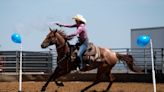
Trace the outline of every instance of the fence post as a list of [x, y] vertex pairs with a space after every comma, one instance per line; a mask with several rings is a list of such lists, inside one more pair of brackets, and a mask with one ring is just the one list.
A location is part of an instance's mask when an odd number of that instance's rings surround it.
[[157, 74], [157, 70], [158, 68], [156, 64], [157, 60], [156, 61], [157, 57], [156, 59], [157, 50], [156, 52], [157, 49], [154, 48], [153, 52], [154, 54], [153, 53], [154, 63], [154, 70]]
[[20, 72], [18, 71], [19, 63], [19, 58], [18, 51], [16, 51], [16, 73]]
[[146, 49], [144, 49], [144, 64], [145, 74], [147, 74], [147, 68], [146, 55]]
[[[126, 52], [128, 56], [129, 54], [129, 49], [127, 47], [126, 51], [127, 50]], [[127, 65], [127, 73], [129, 73], [129, 69]]]
[[161, 51], [162, 49], [162, 55], [161, 53], [162, 57], [162, 72], [164, 75], [164, 49], [162, 47]]
[[3, 72], [4, 62], [4, 57], [1, 57], [1, 54], [0, 57], [0, 72]]
[[49, 73], [52, 73], [52, 50], [50, 50], [48, 56], [48, 68], [47, 68]]

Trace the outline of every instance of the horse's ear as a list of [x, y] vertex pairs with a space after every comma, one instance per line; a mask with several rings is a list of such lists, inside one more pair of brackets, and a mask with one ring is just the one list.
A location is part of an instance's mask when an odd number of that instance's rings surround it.
[[56, 28], [55, 32], [59, 31], [57, 30]]
[[49, 30], [52, 31], [54, 31], [50, 28], [49, 26]]

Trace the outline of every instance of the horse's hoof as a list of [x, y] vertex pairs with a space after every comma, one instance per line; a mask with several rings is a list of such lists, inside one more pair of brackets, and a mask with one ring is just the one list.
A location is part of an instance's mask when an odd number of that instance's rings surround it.
[[79, 92], [85, 92], [87, 90], [82, 90]]
[[42, 88], [40, 92], [45, 92], [45, 88]]
[[104, 90], [101, 92], [109, 92], [109, 90]]
[[95, 90], [91, 91], [94, 92], [98, 92]]
[[84, 90], [79, 91], [82, 92], [84, 92]]
[[63, 82], [59, 81], [55, 81], [56, 85], [59, 86], [64, 86]]

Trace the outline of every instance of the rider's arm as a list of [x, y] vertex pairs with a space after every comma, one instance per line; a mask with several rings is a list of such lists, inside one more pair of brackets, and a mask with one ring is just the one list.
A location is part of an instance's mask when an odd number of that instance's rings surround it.
[[[86, 32], [86, 30], [85, 25], [80, 25], [77, 29], [73, 34], [68, 35], [68, 37], [73, 37], [77, 35], [82, 33], [82, 32]], [[83, 35], [79, 35], [79, 37], [82, 39], [80, 40], [85, 40], [86, 37], [87, 39], [87, 34], [85, 33]]]
[[62, 26], [70, 28], [77, 27], [75, 23], [74, 25], [64, 25]]
[[75, 36], [81, 33], [84, 29], [84, 27], [78, 27], [76, 31], [73, 33], [68, 36]]
[[66, 27], [70, 28], [77, 27], [77, 25], [76, 24], [70, 25], [62, 24], [56, 23], [56, 25]]

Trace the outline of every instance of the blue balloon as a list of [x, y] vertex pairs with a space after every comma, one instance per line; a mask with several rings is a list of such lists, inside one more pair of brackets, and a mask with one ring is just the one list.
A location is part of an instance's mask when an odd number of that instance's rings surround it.
[[150, 37], [146, 35], [142, 35], [144, 36], [139, 36], [137, 40], [137, 44], [142, 47], [146, 46], [150, 41]]
[[21, 43], [21, 36], [19, 34], [15, 33], [13, 34], [12, 34], [11, 38], [14, 43]]

